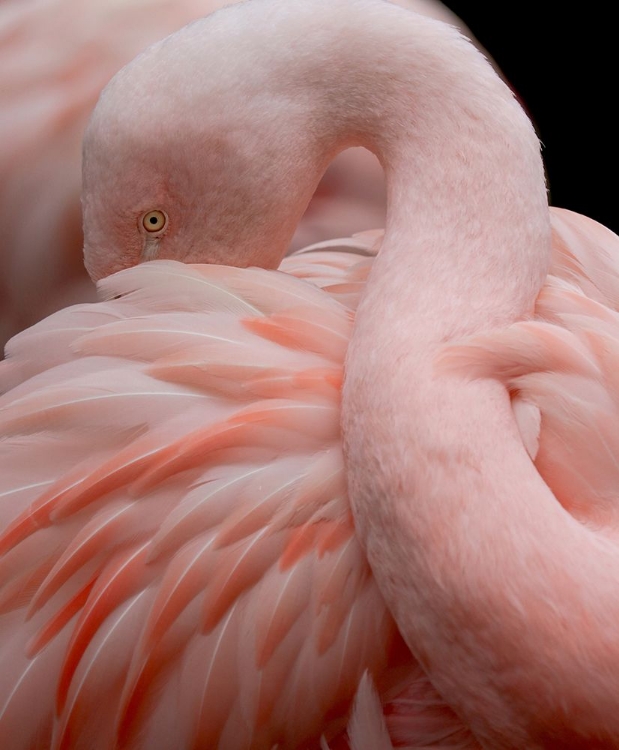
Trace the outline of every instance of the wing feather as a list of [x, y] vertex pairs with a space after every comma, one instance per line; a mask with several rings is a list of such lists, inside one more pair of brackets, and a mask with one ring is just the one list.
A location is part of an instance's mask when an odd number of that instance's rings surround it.
[[[108, 301], [55, 315], [14, 342], [9, 361], [0, 363], [0, 382], [23, 379], [0, 399], [0, 469], [6, 479], [0, 491], [0, 658], [6, 666], [0, 676], [0, 732], [16, 737], [15, 750], [191, 747], [310, 746], [343, 733], [359, 682], [366, 670], [377, 680], [381, 694], [398, 689], [412, 664], [377, 589], [355, 535], [347, 500], [339, 427], [339, 395], [346, 344], [369, 260], [353, 254], [322, 251], [287, 261], [299, 279], [283, 273], [154, 262], [116, 274], [100, 285]], [[36, 351], [45, 334], [53, 342], [38, 369]], [[338, 291], [325, 292], [303, 278], [314, 270], [314, 283]], [[18, 726], [33, 709], [37, 718]]]

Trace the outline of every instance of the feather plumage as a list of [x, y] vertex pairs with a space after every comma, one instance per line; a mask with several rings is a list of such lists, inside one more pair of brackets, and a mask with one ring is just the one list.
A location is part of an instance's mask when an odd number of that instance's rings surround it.
[[[21, 373], [24, 380], [0, 398], [0, 464], [7, 473], [0, 504], [5, 521], [0, 546], [0, 652], [6, 675], [0, 683], [0, 728], [16, 737], [14, 748], [54, 748], [169, 747], [170, 735], [187, 747], [292, 747], [342, 735], [359, 680], [366, 669], [377, 677], [383, 697], [403, 690], [413, 665], [374, 584], [355, 535], [346, 496], [339, 432], [339, 393], [343, 358], [352, 324], [350, 306], [302, 277], [307, 273], [322, 286], [347, 285], [347, 303], [363, 286], [352, 280], [370, 260], [350, 253], [322, 252], [288, 259], [291, 274], [156, 262], [120, 273], [101, 284], [105, 302], [64, 311], [18, 336], [0, 370]], [[74, 441], [75, 451], [54, 451], [50, 467], [41, 454], [42, 475], [25, 480], [23, 469], [54, 442]], [[60, 344], [37, 369], [35, 352], [43, 334]], [[17, 728], [36, 689], [38, 720]], [[171, 715], [162, 705], [175, 690], [180, 711]], [[49, 689], [37, 686], [45, 672]]]
[[[358, 706], [376, 702], [359, 681], [366, 670], [375, 676], [394, 746], [475, 747], [471, 738], [433, 691], [403, 647], [356, 540], [346, 496], [338, 424], [340, 375], [352, 315], [372, 258], [323, 250], [288, 257], [281, 273], [155, 262], [111, 276], [102, 286], [109, 301], [63, 311], [17, 337], [0, 372], [21, 373], [24, 380], [0, 397], [3, 533], [0, 542], [0, 648], [5, 669], [0, 684], [1, 728], [16, 738], [14, 747], [112, 747], [115, 735], [123, 748], [164, 747], [178, 731], [188, 746], [238, 747], [250, 741], [294, 747], [309, 738], [337, 743], [358, 689]], [[574, 216], [553, 210], [556, 237], [553, 273], [539, 298], [536, 318], [447, 348], [440, 364], [459, 376], [500, 378], [509, 388], [525, 444], [560, 499], [577, 483], [587, 501], [586, 513], [611, 514], [617, 470], [614, 423], [619, 405], [608, 396], [619, 350], [609, 327], [617, 313], [594, 299], [608, 300], [615, 283], [603, 273], [599, 288], [583, 270], [587, 259], [561, 233], [578, 222]], [[569, 448], [571, 432], [584, 430], [596, 472], [587, 471]], [[63, 344], [34, 368], [43, 333]], [[176, 690], [185, 709], [170, 715], [161, 701]], [[350, 732], [355, 747], [367, 717], [358, 711]], [[85, 720], [103, 701], [110, 705], [96, 724]], [[23, 723], [35, 695], [38, 720]], [[619, 253], [619, 243], [602, 234], [608, 253]], [[301, 324], [307, 319], [320, 321], [318, 337]], [[170, 271], [174, 290], [168, 298], [161, 286]]]
[[[355, 301], [372, 262], [371, 256], [317, 251], [286, 259], [286, 274], [155, 262], [105, 280], [103, 294], [117, 299], [63, 311], [39, 325], [53, 337], [57, 327], [64, 343], [38, 372], [21, 365], [34, 360], [42, 336], [37, 326], [14, 339], [0, 373], [29, 373], [0, 399], [3, 468], [0, 614], [5, 670], [1, 726], [13, 732], [42, 673], [50, 690], [40, 700], [40, 719], [20, 731], [24, 743], [74, 748], [93, 738], [93, 725], [84, 719], [101, 700], [112, 701], [113, 729], [100, 730], [99, 747], [109, 748], [115, 731], [126, 747], [140, 747], [138, 737], [170, 737], [160, 712], [159, 684], [180, 686], [193, 742], [219, 743], [253, 737], [294, 747], [301, 737], [332, 740], [342, 730], [365, 669], [374, 674], [396, 746], [412, 746], [443, 723], [442, 746], [472, 747], [472, 741], [438, 698], [432, 704], [430, 687], [407, 655], [408, 667], [395, 669], [404, 651], [354, 536], [346, 495], [337, 416], [342, 362]], [[469, 377], [500, 377], [511, 391], [522, 430], [535, 445], [539, 468], [561, 498], [575, 483], [606, 512], [617, 472], [612, 423], [618, 407], [603, 386], [615, 377], [615, 345], [606, 324], [617, 314], [590, 298], [609, 295], [610, 281], [588, 297], [592, 283], [578, 245], [566, 253], [565, 212], [553, 211], [558, 251], [551, 276], [538, 302], [538, 318], [446, 348], [441, 366]], [[587, 473], [571, 451], [571, 425], [580, 431], [588, 424], [588, 457], [596, 457], [599, 470]], [[189, 663], [198, 656], [211, 666], [190, 678]], [[322, 336], [307, 335], [306, 319], [319, 319]], [[274, 336], [266, 320], [278, 328], [283, 315], [287, 334]], [[162, 293], [171, 270], [172, 302]], [[41, 465], [24, 483], [24, 465]], [[148, 347], [138, 344], [141, 333], [152, 336]], [[293, 728], [286, 717], [291, 710], [298, 717]], [[13, 629], [22, 621], [18, 643]], [[58, 449], [67, 438], [72, 450]], [[228, 716], [237, 716], [234, 733]]]

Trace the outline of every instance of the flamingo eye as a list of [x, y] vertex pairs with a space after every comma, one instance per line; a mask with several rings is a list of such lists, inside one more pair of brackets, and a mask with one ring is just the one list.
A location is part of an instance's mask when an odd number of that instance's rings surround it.
[[141, 221], [143, 227], [147, 232], [152, 233], [161, 232], [166, 227], [168, 219], [166, 214], [160, 210], [153, 210], [144, 214]]

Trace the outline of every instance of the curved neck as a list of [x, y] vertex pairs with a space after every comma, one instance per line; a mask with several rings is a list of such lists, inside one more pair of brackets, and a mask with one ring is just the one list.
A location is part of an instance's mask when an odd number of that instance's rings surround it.
[[[388, 193], [386, 234], [364, 305], [373, 305], [390, 296], [390, 306], [402, 300], [401, 314], [415, 320], [423, 334], [438, 341], [512, 320], [532, 312], [534, 301], [547, 273], [550, 259], [550, 228], [544, 175], [538, 140], [532, 126], [513, 95], [477, 50], [453, 29], [377, 0], [319, 0], [306, 6], [327, 30], [307, 34], [305, 44], [332, 48], [308, 58], [308, 67], [300, 66], [290, 85], [295, 94], [307, 90], [317, 140], [327, 157], [348, 145], [362, 145], [375, 153], [385, 169]], [[303, 42], [295, 50], [303, 60]], [[322, 17], [315, 8], [329, 7]], [[316, 98], [317, 80], [322, 94]]]
[[[388, 188], [388, 214], [385, 238], [359, 308], [347, 360], [342, 416], [352, 505], [358, 528], [380, 587], [408, 643], [438, 689], [469, 724], [482, 744], [492, 747], [612, 747], [619, 741], [619, 722], [612, 707], [619, 685], [615, 675], [596, 681], [607, 658], [617, 659], [616, 628], [608, 628], [608, 612], [617, 621], [619, 606], [597, 603], [585, 588], [587, 577], [616, 592], [617, 553], [566, 514], [538, 475], [523, 446], [504, 387], [489, 380], [469, 382], [438, 373], [433, 362], [439, 347], [464, 335], [506, 325], [530, 315], [549, 266], [550, 230], [542, 162], [533, 128], [511, 94], [474, 49], [445, 28], [372, 0], [361, 0], [345, 32], [358, 43], [341, 46], [322, 68], [314, 61], [295, 82], [296, 89], [322, 87], [315, 132], [327, 156], [348, 145], [363, 145], [376, 153], [385, 168]], [[323, 35], [331, 45], [343, 31], [336, 14], [356, 4], [351, 0], [328, 0], [333, 7]], [[329, 137], [320, 129], [328, 121]]]
[[[491, 296], [501, 275], [497, 307], [520, 308], [529, 306], [547, 268], [549, 227], [542, 162], [534, 130], [511, 93], [477, 50], [454, 29], [381, 0], [254, 0], [225, 8], [163, 42], [140, 59], [146, 69], [159, 51], [167, 63], [158, 78], [157, 110], [148, 107], [151, 120], [164, 119], [172, 108], [178, 115], [177, 130], [192, 133], [185, 146], [193, 155], [199, 142], [202, 191], [208, 197], [221, 177], [223, 154], [238, 203], [234, 238], [246, 264], [275, 265], [285, 252], [297, 224], [329, 162], [341, 149], [362, 145], [377, 155], [385, 170], [388, 190], [387, 234], [383, 254], [393, 266], [406, 263], [411, 280], [423, 272], [448, 282], [453, 266], [470, 270], [470, 289], [461, 288], [463, 301], [486, 281]], [[179, 87], [174, 72], [181, 59], [198, 73]], [[213, 206], [205, 231], [217, 223], [217, 206]], [[263, 217], [268, 231], [256, 232], [258, 217]]]

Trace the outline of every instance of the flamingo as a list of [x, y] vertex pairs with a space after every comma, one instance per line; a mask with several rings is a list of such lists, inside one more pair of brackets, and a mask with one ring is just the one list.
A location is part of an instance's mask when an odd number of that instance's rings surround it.
[[[0, 352], [10, 336], [65, 305], [97, 298], [83, 266], [80, 203], [81, 142], [85, 126], [100, 92], [111, 76], [145, 47], [192, 21], [236, 0], [30, 0], [0, 2], [0, 67], [9, 73], [0, 90], [0, 222], [3, 228], [0, 248]], [[293, 239], [294, 249], [316, 242], [383, 225], [385, 200], [383, 174], [375, 158], [366, 151], [360, 149], [340, 156], [328, 171]], [[459, 26], [469, 36], [468, 29], [437, 0], [396, 0], [399, 4]]]
[[[99, 101], [85, 138], [84, 195], [85, 262], [104, 300], [63, 310], [12, 339], [0, 369], [0, 732], [11, 749], [322, 747], [506, 747], [613, 746], [613, 669], [590, 670], [589, 656], [612, 659], [613, 601], [597, 604], [598, 582], [612, 583], [612, 528], [615, 388], [619, 238], [587, 218], [547, 207], [539, 146], [529, 120], [482, 56], [452, 29], [379, 0], [254, 0], [222, 10], [152, 47], [115, 77]], [[334, 153], [354, 143], [374, 149], [385, 166], [390, 197], [386, 234], [373, 260], [374, 234], [282, 259], [315, 186]], [[347, 355], [341, 416], [340, 386]]]

